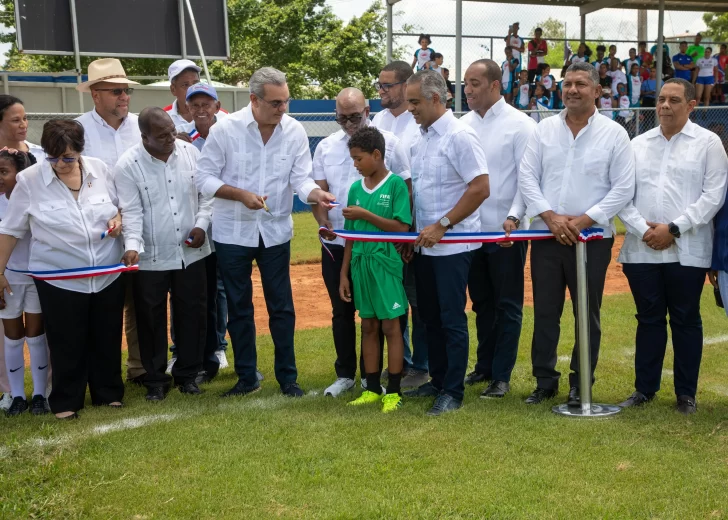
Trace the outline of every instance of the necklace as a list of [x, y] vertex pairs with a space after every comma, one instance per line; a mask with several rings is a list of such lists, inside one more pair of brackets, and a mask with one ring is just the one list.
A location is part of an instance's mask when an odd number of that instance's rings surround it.
[[53, 171], [55, 172], [57, 178], [65, 185], [66, 185], [69, 190], [75, 193], [79, 193], [83, 185], [83, 168], [80, 162], [79, 160], [80, 180], [79, 189], [74, 189], [69, 186], [59, 178], [57, 172]]

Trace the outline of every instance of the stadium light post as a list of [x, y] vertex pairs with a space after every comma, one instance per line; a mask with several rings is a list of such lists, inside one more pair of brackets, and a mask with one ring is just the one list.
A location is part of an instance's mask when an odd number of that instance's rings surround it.
[[203, 64], [204, 71], [208, 84], [212, 85], [211, 78], [208, 69], [207, 61], [204, 53], [201, 41], [191, 5], [190, 0], [186, 0], [186, 4], [188, 13], [190, 18], [191, 25], [199, 52], [201, 60]]
[[[82, 73], [80, 55], [80, 51], [78, 35], [78, 27], [75, 0], [69, 0], [72, 29], [72, 33], [74, 50], [76, 74], [77, 76], [77, 83], [79, 86], [82, 82]], [[84, 109], [83, 93], [79, 90], [78, 92], [79, 96], [79, 111], [83, 113]]]
[[402, 0], [387, 0], [387, 41], [386, 58], [388, 64], [393, 60], [393, 5], [397, 3]]
[[592, 403], [592, 396], [591, 389], [592, 383], [589, 332], [589, 313], [587, 267], [587, 243], [579, 240], [576, 245], [577, 295], [577, 315], [576, 319], [577, 339], [577, 344], [579, 360], [580, 395], [581, 407], [571, 407], [565, 404], [552, 407], [553, 412], [562, 415], [573, 417], [603, 417], [613, 415], [621, 411], [620, 407], [615, 405], [599, 404]]
[[456, 62], [455, 95], [453, 113], [462, 112], [462, 18], [463, 14], [462, 7], [462, 0], [456, 0], [456, 40], [455, 55]]

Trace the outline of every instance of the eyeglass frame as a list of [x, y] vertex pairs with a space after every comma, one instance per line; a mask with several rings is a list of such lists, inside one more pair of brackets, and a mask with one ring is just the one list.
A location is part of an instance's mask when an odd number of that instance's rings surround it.
[[269, 105], [273, 108], [277, 110], [278, 109], [282, 106], [284, 105], [288, 106], [293, 99], [292, 96], [285, 100], [281, 101], [279, 100], [269, 101], [261, 97], [257, 97], [257, 99], [263, 101]]
[[387, 92], [393, 87], [402, 84], [406, 83], [407, 79], [402, 81], [394, 83], [382, 83], [378, 81], [375, 81], [373, 86], [378, 90], [383, 90], [381, 91]]
[[[366, 108], [359, 113], [352, 114], [347, 116], [338, 114], [335, 116], [335, 120], [341, 127], [349, 123], [356, 124], [360, 123], [365, 117]], [[354, 120], [353, 118], [358, 118], [358, 120]]]
[[78, 157], [50, 157], [46, 156], [45, 159], [47, 161], [51, 164], [56, 164], [60, 161], [61, 161], [66, 164], [70, 164], [80, 160], [80, 156]]
[[[133, 94], [135, 89], [130, 87], [125, 88], [103, 88], [91, 89], [94, 91], [99, 91], [112, 92], [113, 95], [117, 97], [124, 93], [130, 96]], [[115, 92], [118, 91], [118, 94]]]

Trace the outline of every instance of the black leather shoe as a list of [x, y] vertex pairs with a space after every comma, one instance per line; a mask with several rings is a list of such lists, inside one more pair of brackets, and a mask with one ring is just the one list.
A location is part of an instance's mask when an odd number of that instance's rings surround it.
[[487, 375], [473, 371], [465, 376], [464, 383], [467, 385], [472, 385], [489, 380], [489, 378]]
[[222, 394], [221, 397], [225, 397], [242, 396], [259, 391], [261, 388], [260, 384], [256, 380], [256, 383], [252, 386], [247, 386], [239, 380], [230, 390]]
[[686, 395], [677, 397], [677, 411], [684, 415], [688, 415], [692, 414], [696, 412], [696, 402], [694, 398]]
[[631, 396], [624, 401], [618, 404], [620, 407], [625, 408], [640, 406], [654, 399], [655, 394], [647, 395], [640, 393], [642, 392], [635, 391]]
[[435, 397], [440, 395], [440, 391], [435, 388], [431, 382], [428, 382], [412, 390], [407, 391], [403, 393], [403, 396], [408, 397]]
[[163, 401], [166, 397], [166, 393], [164, 387], [152, 387], [148, 389], [145, 398], [148, 401]]
[[440, 394], [435, 401], [431, 409], [427, 413], [428, 416], [439, 416], [445, 413], [453, 411], [462, 407], [462, 401], [460, 401], [447, 394]]
[[529, 397], [525, 400], [525, 404], [539, 404], [546, 400], [551, 399], [557, 395], [557, 390], [553, 389], [546, 389], [537, 387]]
[[9, 417], [17, 416], [28, 410], [29, 406], [28, 405], [27, 400], [22, 397], [14, 397], [10, 407], [6, 412], [6, 415]]
[[294, 397], [298, 398], [304, 396], [304, 392], [296, 382], [292, 382], [286, 384], [281, 387], [281, 391], [284, 396], [290, 397]]
[[569, 393], [568, 398], [566, 404], [570, 407], [581, 407], [580, 393], [580, 389], [577, 387], [571, 387]]
[[195, 381], [191, 381], [178, 386], [181, 393], [186, 394], [195, 395], [199, 395], [202, 393]]
[[39, 394], [33, 396], [30, 406], [30, 412], [34, 415], [43, 415], [50, 412], [47, 406], [47, 401], [45, 397]]
[[480, 398], [503, 398], [510, 390], [510, 383], [503, 381], [492, 381], [490, 385], [481, 393]]
[[201, 371], [197, 376], [195, 379], [195, 383], [198, 385], [210, 383], [216, 376], [218, 374], [211, 374], [210, 372], [206, 371]]
[[57, 420], [74, 420], [79, 419], [79, 415], [75, 412], [70, 415], [63, 417], [56, 417]]

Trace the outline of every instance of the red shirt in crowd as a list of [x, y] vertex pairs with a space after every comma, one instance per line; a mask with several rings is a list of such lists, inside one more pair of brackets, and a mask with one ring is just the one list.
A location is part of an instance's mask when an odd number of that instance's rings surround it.
[[528, 44], [529, 61], [528, 62], [528, 70], [533, 70], [537, 69], [539, 63], [538, 58], [536, 55], [530, 56], [531, 52], [542, 51], [547, 52], [548, 49], [546, 40], [542, 39], [536, 46], [535, 40], [531, 40]]

